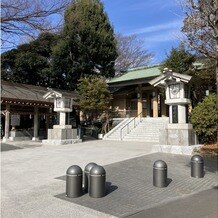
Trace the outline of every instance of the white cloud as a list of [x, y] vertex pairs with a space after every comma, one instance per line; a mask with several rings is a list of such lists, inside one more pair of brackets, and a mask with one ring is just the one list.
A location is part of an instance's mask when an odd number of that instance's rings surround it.
[[175, 20], [175, 21], [162, 24], [146, 27], [137, 29], [131, 32], [130, 34], [139, 34], [150, 33], [159, 31], [172, 30], [180, 29], [180, 28], [182, 25], [182, 21], [180, 20]]
[[171, 0], [146, 0], [141, 2], [137, 1], [132, 4], [131, 4], [127, 7], [123, 9], [126, 11], [130, 11], [147, 10], [155, 10], [155, 12], [171, 8], [177, 6], [176, 2]]
[[166, 42], [175, 41], [179, 41], [181, 38], [181, 33], [178, 31], [169, 31], [171, 32], [167, 32], [154, 35], [143, 37], [144, 40], [146, 44], [149, 43], [159, 43]]

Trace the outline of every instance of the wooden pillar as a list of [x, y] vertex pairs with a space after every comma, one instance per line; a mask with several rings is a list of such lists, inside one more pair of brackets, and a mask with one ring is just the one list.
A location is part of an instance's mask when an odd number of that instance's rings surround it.
[[154, 90], [153, 93], [153, 103], [152, 101], [153, 107], [153, 117], [158, 117], [158, 95], [157, 90]]
[[147, 105], [147, 113], [146, 111], [147, 117], [150, 117], [151, 112], [151, 108], [150, 101], [151, 101], [150, 97], [150, 93], [148, 91], [147, 96], [147, 103], [146, 101]]
[[127, 117], [126, 106], [126, 95], [124, 95], [123, 104], [123, 116], [126, 117]]
[[8, 104], [6, 104], [5, 120], [5, 130], [4, 134], [3, 141], [5, 141], [9, 140], [9, 135], [10, 121], [10, 105]]
[[167, 116], [166, 107], [165, 100], [163, 96], [161, 94], [161, 115], [162, 117], [166, 117]]
[[34, 141], [35, 141], [39, 140], [38, 135], [38, 130], [39, 126], [38, 121], [39, 116], [38, 113], [38, 107], [35, 106], [34, 109], [34, 135], [32, 139]]
[[137, 110], [137, 115], [141, 113], [142, 113], [143, 108], [142, 105], [142, 85], [140, 85], [142, 84], [138, 85], [138, 89], [137, 98], [138, 99], [137, 104], [137, 108], [138, 112]]

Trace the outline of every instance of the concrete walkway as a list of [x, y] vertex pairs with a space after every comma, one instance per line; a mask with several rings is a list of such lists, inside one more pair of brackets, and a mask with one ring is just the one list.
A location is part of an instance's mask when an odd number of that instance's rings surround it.
[[[46, 217], [81, 218], [94, 218], [115, 217], [115, 216], [104, 213], [94, 207], [86, 207], [84, 203], [76, 204], [72, 202], [56, 197], [65, 191], [65, 182], [59, 178], [65, 174], [68, 167], [72, 165], [76, 164], [83, 168], [87, 163], [92, 162], [102, 165], [107, 165], [108, 169], [114, 166], [118, 167], [126, 163], [131, 168], [127, 163], [134, 164], [138, 159], [143, 162], [143, 156], [146, 155], [146, 164], [150, 158], [149, 167], [153, 161], [152, 156], [156, 157], [158, 154], [147, 155], [152, 153], [152, 143], [136, 142], [104, 141], [98, 140], [92, 140], [77, 144], [56, 146], [42, 145], [38, 142], [18, 142], [7, 144], [2, 143], [1, 162], [1, 218], [42, 218]], [[201, 200], [197, 201], [198, 195], [192, 195], [187, 197], [181, 196], [175, 201], [164, 200], [165, 204], [151, 206], [148, 208], [142, 208], [136, 213], [126, 213], [127, 216], [136, 218], [151, 217], [183, 217], [185, 209], [187, 217], [209, 217], [212, 218], [217, 216], [216, 204], [217, 185], [212, 191], [205, 188], [211, 189], [211, 184], [217, 184], [216, 168], [209, 166], [209, 175], [208, 180], [204, 179], [193, 189], [193, 185], [187, 180], [186, 182], [189, 186], [190, 190], [194, 190], [195, 194], [199, 191], [205, 190], [203, 194], [199, 193]], [[185, 183], [181, 179], [180, 175], [187, 174], [186, 168], [180, 170], [176, 178], [174, 174], [169, 176], [173, 177], [173, 183], [168, 186], [179, 192], [191, 193], [184, 188]], [[157, 191], [152, 192], [153, 187], [145, 189], [153, 196], [153, 201], [156, 201]], [[183, 163], [183, 159], [190, 159], [187, 157], [178, 155], [173, 158], [178, 158], [178, 162]], [[167, 188], [161, 191], [170, 195], [175, 195], [172, 191], [168, 193]], [[191, 216], [191, 209], [190, 205], [193, 205], [196, 212]], [[115, 191], [107, 196], [111, 198], [119, 192]], [[180, 181], [180, 189], [177, 190], [176, 181]], [[122, 191], [121, 185], [117, 181], [118, 189]], [[211, 202], [207, 204], [210, 195], [212, 199]], [[127, 181], [123, 176], [122, 179], [124, 184]], [[170, 207], [175, 207], [171, 214]], [[202, 216], [201, 211], [205, 211]], [[146, 196], [145, 201], [149, 200]], [[171, 160], [172, 168], [174, 166]], [[139, 191], [136, 186], [136, 191]], [[131, 195], [132, 199], [135, 196]], [[198, 189], [197, 187], [204, 187]], [[120, 195], [121, 200], [118, 203], [123, 199]]]
[[[83, 168], [87, 163], [92, 162], [102, 165], [106, 165], [120, 161], [152, 153], [152, 143], [132, 142], [102, 141], [100, 140], [93, 140], [71, 145], [49, 146], [43, 146], [38, 142], [20, 142], [10, 143], [10, 146], [15, 146], [23, 149], [8, 150], [1, 153], [1, 210], [2, 208], [1, 214], [3, 218], [11, 217], [15, 218], [24, 217], [36, 218], [51, 217], [76, 217], [80, 218], [85, 217], [89, 218], [96, 217], [107, 217], [109, 216], [94, 210], [70, 203], [54, 197], [54, 196], [64, 192], [65, 190], [65, 185], [62, 180], [54, 179], [61, 175], [65, 175], [67, 168], [72, 165], [76, 164]], [[1, 144], [6, 148], [8, 144]]]

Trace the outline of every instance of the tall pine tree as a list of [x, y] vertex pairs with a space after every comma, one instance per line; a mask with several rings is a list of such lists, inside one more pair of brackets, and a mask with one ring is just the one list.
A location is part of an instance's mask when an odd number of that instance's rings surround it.
[[68, 8], [65, 13], [65, 21], [61, 39], [53, 49], [52, 64], [52, 71], [60, 81], [56, 80], [57, 84], [55, 85], [60, 87], [64, 86], [71, 90], [75, 89], [78, 81], [81, 76], [94, 75], [98, 75], [106, 77], [114, 77], [114, 64], [117, 56], [116, 43], [112, 26], [111, 26], [107, 15], [104, 11], [103, 4], [98, 0], [75, 0]]

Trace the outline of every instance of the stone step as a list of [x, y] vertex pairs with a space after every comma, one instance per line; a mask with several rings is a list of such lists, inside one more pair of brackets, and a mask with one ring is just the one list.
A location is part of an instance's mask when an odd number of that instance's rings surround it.
[[10, 141], [27, 141], [31, 140], [31, 137], [28, 137], [24, 136], [22, 137], [9, 137]]
[[159, 138], [159, 135], [134, 135], [136, 136], [132, 135], [127, 135], [123, 137], [128, 138]]
[[124, 142], [125, 141], [134, 141], [159, 142], [159, 130], [163, 130], [165, 129], [168, 122], [168, 118], [143, 118], [140, 123], [138, 118], [135, 122], [136, 125], [134, 127], [134, 123], [130, 123], [130, 124], [127, 128], [126, 124], [130, 121], [129, 120], [124, 122], [113, 132], [107, 136], [107, 140], [120, 140], [121, 131], [122, 129], [122, 134]]
[[139, 138], [135, 139], [130, 139], [132, 138], [128, 139], [130, 138], [124, 138], [123, 141], [135, 141], [148, 142], [157, 142], [158, 144], [159, 140], [143, 139], [137, 139]]

